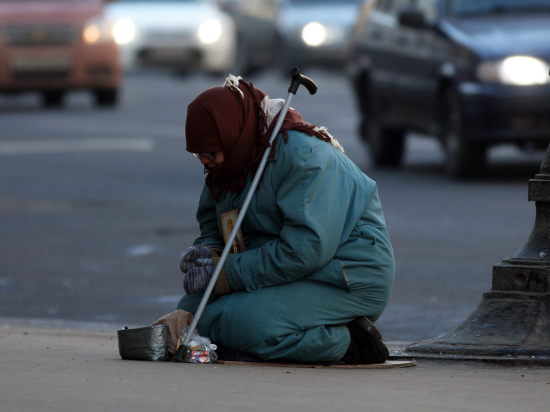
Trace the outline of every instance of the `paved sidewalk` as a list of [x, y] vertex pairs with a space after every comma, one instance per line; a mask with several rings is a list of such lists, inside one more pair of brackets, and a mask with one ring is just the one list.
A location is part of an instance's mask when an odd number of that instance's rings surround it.
[[520, 366], [510, 367], [478, 362], [433, 361], [417, 360], [419, 366], [399, 369], [331, 369], [307, 369], [264, 367], [122, 361], [119, 356], [116, 327], [111, 331], [69, 329], [65, 327], [48, 328], [22, 324], [4, 323], [0, 321], [0, 412], [127, 411], [138, 412], [183, 411], [187, 412], [278, 411], [290, 412], [309, 411], [370, 411], [415, 412], [444, 411], [499, 411], [544, 412], [550, 410], [550, 367]]

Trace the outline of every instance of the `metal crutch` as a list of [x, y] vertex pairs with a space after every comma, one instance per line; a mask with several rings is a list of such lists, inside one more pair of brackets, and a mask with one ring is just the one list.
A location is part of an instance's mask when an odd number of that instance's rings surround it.
[[269, 145], [264, 154], [252, 183], [239, 214], [233, 229], [227, 241], [219, 261], [201, 301], [195, 314], [192, 322], [182, 344], [178, 349], [175, 355], [174, 359], [178, 361], [183, 362], [188, 349], [188, 345], [195, 330], [208, 300], [227, 257], [241, 225], [249, 205], [261, 178], [271, 151], [271, 145], [275, 138], [278, 134], [290, 105], [292, 98], [296, 93], [300, 85], [304, 85], [311, 95], [315, 94], [317, 90], [317, 85], [309, 78], [301, 74], [298, 67], [294, 67], [291, 71], [291, 84], [288, 90], [288, 95], [284, 105], [281, 111], [273, 132], [269, 141]]

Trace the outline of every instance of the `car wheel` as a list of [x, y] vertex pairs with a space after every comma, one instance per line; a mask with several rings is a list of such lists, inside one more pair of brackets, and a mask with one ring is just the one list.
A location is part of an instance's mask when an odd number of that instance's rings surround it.
[[58, 108], [63, 106], [65, 91], [61, 90], [47, 90], [42, 92], [42, 106], [49, 108]]
[[366, 142], [368, 141], [368, 120], [370, 111], [369, 106], [369, 83], [368, 76], [364, 73], [352, 79], [352, 88], [355, 95], [356, 103], [359, 114], [358, 134], [361, 139]]
[[277, 65], [279, 69], [280, 74], [284, 79], [288, 78], [292, 69], [296, 66], [303, 70], [303, 67], [300, 66], [300, 61], [299, 63], [289, 48], [281, 39], [278, 44], [279, 45], [278, 50]]
[[94, 92], [95, 98], [95, 102], [97, 107], [112, 107], [117, 104], [118, 96], [118, 89], [95, 89]]
[[236, 48], [235, 59], [233, 65], [231, 69], [231, 74], [235, 76], [240, 76], [245, 77], [251, 74], [249, 59], [248, 47], [243, 37], [239, 37]]
[[384, 127], [380, 121], [380, 111], [376, 103], [371, 101], [368, 111], [361, 127], [365, 134], [364, 139], [368, 142], [372, 159], [374, 166], [379, 167], [393, 168], [401, 166], [404, 153], [405, 131], [398, 129], [391, 129]]
[[459, 101], [455, 91], [448, 89], [444, 95], [444, 114], [442, 132], [442, 137], [446, 158], [446, 164], [445, 168], [448, 175], [452, 178], [458, 179], [473, 178], [477, 177], [481, 174], [486, 162], [486, 147], [484, 144], [468, 141], [464, 132], [464, 124]]
[[[190, 75], [190, 71], [189, 68], [187, 68], [181, 67], [183, 68], [178, 68], [174, 69], [173, 74], [177, 77], [185, 78], [186, 77]], [[208, 73], [206, 74], [210, 74], [212, 73]]]

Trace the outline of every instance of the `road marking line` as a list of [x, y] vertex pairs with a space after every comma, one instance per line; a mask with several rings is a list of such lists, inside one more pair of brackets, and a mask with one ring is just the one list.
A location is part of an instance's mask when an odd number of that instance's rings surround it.
[[11, 142], [0, 142], [0, 155], [44, 154], [85, 152], [108, 151], [128, 151], [149, 152], [155, 149], [155, 140], [148, 138], [87, 138], [89, 139], [69, 140], [37, 141]]
[[[66, 134], [77, 133], [81, 133], [85, 130], [90, 134], [100, 136], [110, 136], [114, 134], [122, 136], [142, 136], [144, 135], [185, 139], [184, 131], [185, 123], [173, 123], [167, 124], [166, 121], [144, 122], [134, 122], [110, 120], [99, 122], [91, 120], [77, 119], [64, 119], [61, 122], [58, 118], [46, 117], [40, 117], [35, 119], [32, 124], [25, 125], [29, 130], [57, 132]], [[20, 123], [21, 119], [19, 118], [13, 121], [14, 126]]]
[[127, 250], [127, 254], [130, 256], [135, 257], [148, 255], [152, 254], [156, 252], [161, 249], [157, 246], [155, 245], [145, 244], [147, 245], [143, 245], [132, 247]]

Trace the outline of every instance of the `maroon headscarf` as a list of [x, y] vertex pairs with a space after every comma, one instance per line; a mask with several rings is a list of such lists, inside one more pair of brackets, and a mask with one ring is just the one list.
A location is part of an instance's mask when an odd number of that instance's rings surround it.
[[[254, 177], [265, 151], [269, 146], [269, 141], [279, 115], [279, 113], [267, 128], [267, 115], [261, 107], [262, 101], [266, 96], [263, 91], [240, 79], [237, 87], [232, 85], [210, 88], [198, 95], [188, 106], [185, 130], [187, 146], [186, 150], [192, 153], [199, 153], [223, 151], [225, 161], [212, 169], [205, 168], [206, 184], [217, 204], [227, 192], [240, 192], [245, 188], [249, 173]], [[328, 142], [332, 139], [326, 131], [304, 121], [300, 113], [293, 109], [289, 109], [280, 130], [283, 134], [286, 142], [288, 138], [287, 130], [291, 129], [301, 131]]]

